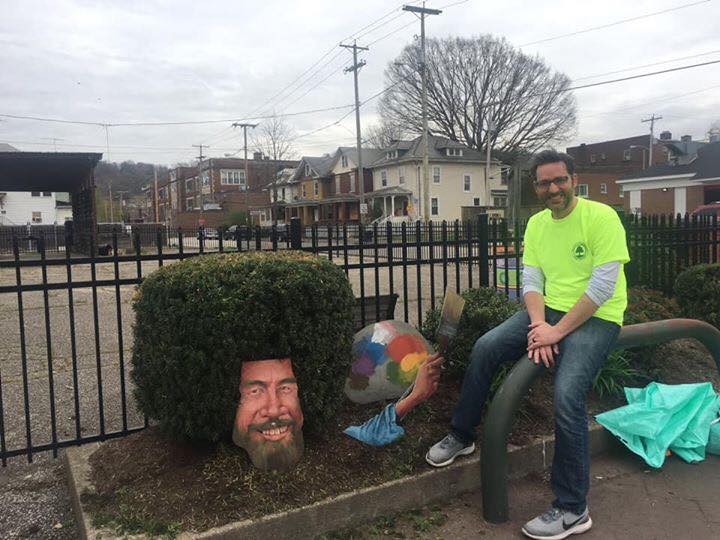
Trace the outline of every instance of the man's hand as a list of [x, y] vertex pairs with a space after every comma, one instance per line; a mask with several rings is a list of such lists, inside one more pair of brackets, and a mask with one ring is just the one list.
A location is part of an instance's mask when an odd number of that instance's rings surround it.
[[431, 397], [436, 391], [438, 387], [441, 370], [444, 358], [438, 353], [428, 357], [419, 368], [410, 394], [396, 403], [396, 412], [398, 417], [402, 419], [407, 414], [414, 408]]
[[544, 321], [539, 321], [529, 325], [530, 331], [528, 334], [528, 355], [531, 361], [538, 365], [541, 361], [548, 368], [553, 367], [555, 360], [555, 355], [560, 353], [558, 343], [562, 337], [555, 327]]
[[555, 362], [555, 355], [559, 353], [559, 346], [556, 344], [552, 345], [548, 345], [534, 348], [528, 350], [528, 356], [535, 364], [539, 364], [541, 361], [548, 368], [552, 367]]
[[557, 328], [556, 326], [551, 325], [544, 321], [530, 324], [529, 326], [530, 330], [528, 334], [528, 348], [532, 349], [544, 346], [557, 344], [565, 337]]
[[444, 362], [444, 358], [438, 353], [428, 357], [419, 368], [411, 395], [420, 403], [426, 400], [434, 394], [437, 390], [441, 371], [441, 367]]

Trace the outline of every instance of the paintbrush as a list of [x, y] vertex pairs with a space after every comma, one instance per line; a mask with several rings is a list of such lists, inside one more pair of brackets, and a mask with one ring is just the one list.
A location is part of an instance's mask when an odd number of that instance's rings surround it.
[[450, 342], [457, 332], [465, 301], [462, 297], [453, 291], [448, 287], [446, 291], [442, 307], [439, 325], [436, 334], [436, 341], [438, 344], [438, 352], [445, 354], [447, 350]]

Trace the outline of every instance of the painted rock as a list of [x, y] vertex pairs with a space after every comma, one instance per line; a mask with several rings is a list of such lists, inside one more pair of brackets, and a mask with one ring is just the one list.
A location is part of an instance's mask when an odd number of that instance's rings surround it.
[[344, 390], [348, 398], [354, 403], [367, 403], [400, 397], [406, 388], [414, 381], [419, 365], [434, 351], [416, 328], [402, 321], [389, 320], [368, 325], [355, 335], [352, 349], [353, 359], [349, 376], [346, 381]]

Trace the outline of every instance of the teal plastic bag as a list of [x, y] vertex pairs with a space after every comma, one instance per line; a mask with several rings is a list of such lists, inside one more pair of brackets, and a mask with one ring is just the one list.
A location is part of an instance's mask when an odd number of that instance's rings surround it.
[[624, 388], [628, 405], [601, 414], [596, 416], [597, 421], [615, 435], [631, 450], [643, 458], [649, 466], [660, 468], [664, 462], [668, 448], [687, 462], [703, 461], [708, 442], [711, 422], [716, 418], [720, 407], [720, 398], [715, 394], [711, 383], [668, 385], [653, 382], [644, 388]]
[[708, 443], [706, 449], [706, 453], [711, 453], [716, 455], [720, 455], [720, 418], [716, 418], [711, 425]]

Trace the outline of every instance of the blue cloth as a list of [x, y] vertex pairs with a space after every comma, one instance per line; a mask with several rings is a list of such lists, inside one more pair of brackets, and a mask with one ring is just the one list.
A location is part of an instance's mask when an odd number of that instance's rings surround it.
[[397, 440], [403, 436], [405, 431], [402, 427], [397, 424], [397, 417], [395, 404], [393, 403], [385, 407], [383, 411], [359, 426], [351, 426], [345, 429], [344, 433], [366, 444], [374, 446], [384, 446]]
[[[559, 342], [560, 354], [556, 356], [554, 395], [555, 421], [555, 451], [552, 467], [551, 486], [556, 498], [552, 506], [580, 514], [585, 510], [589, 483], [589, 452], [586, 401], [587, 394], [597, 373], [605, 362], [607, 355], [621, 328], [616, 324], [596, 317], [592, 317]], [[452, 416], [452, 431], [461, 440], [468, 443], [475, 439], [475, 428], [480, 422], [483, 408], [495, 373], [504, 362], [514, 361], [526, 354], [529, 319], [527, 311], [521, 311], [479, 338], [473, 347], [463, 383], [460, 398]], [[545, 307], [545, 320], [553, 326], [561, 319], [564, 313]]]

